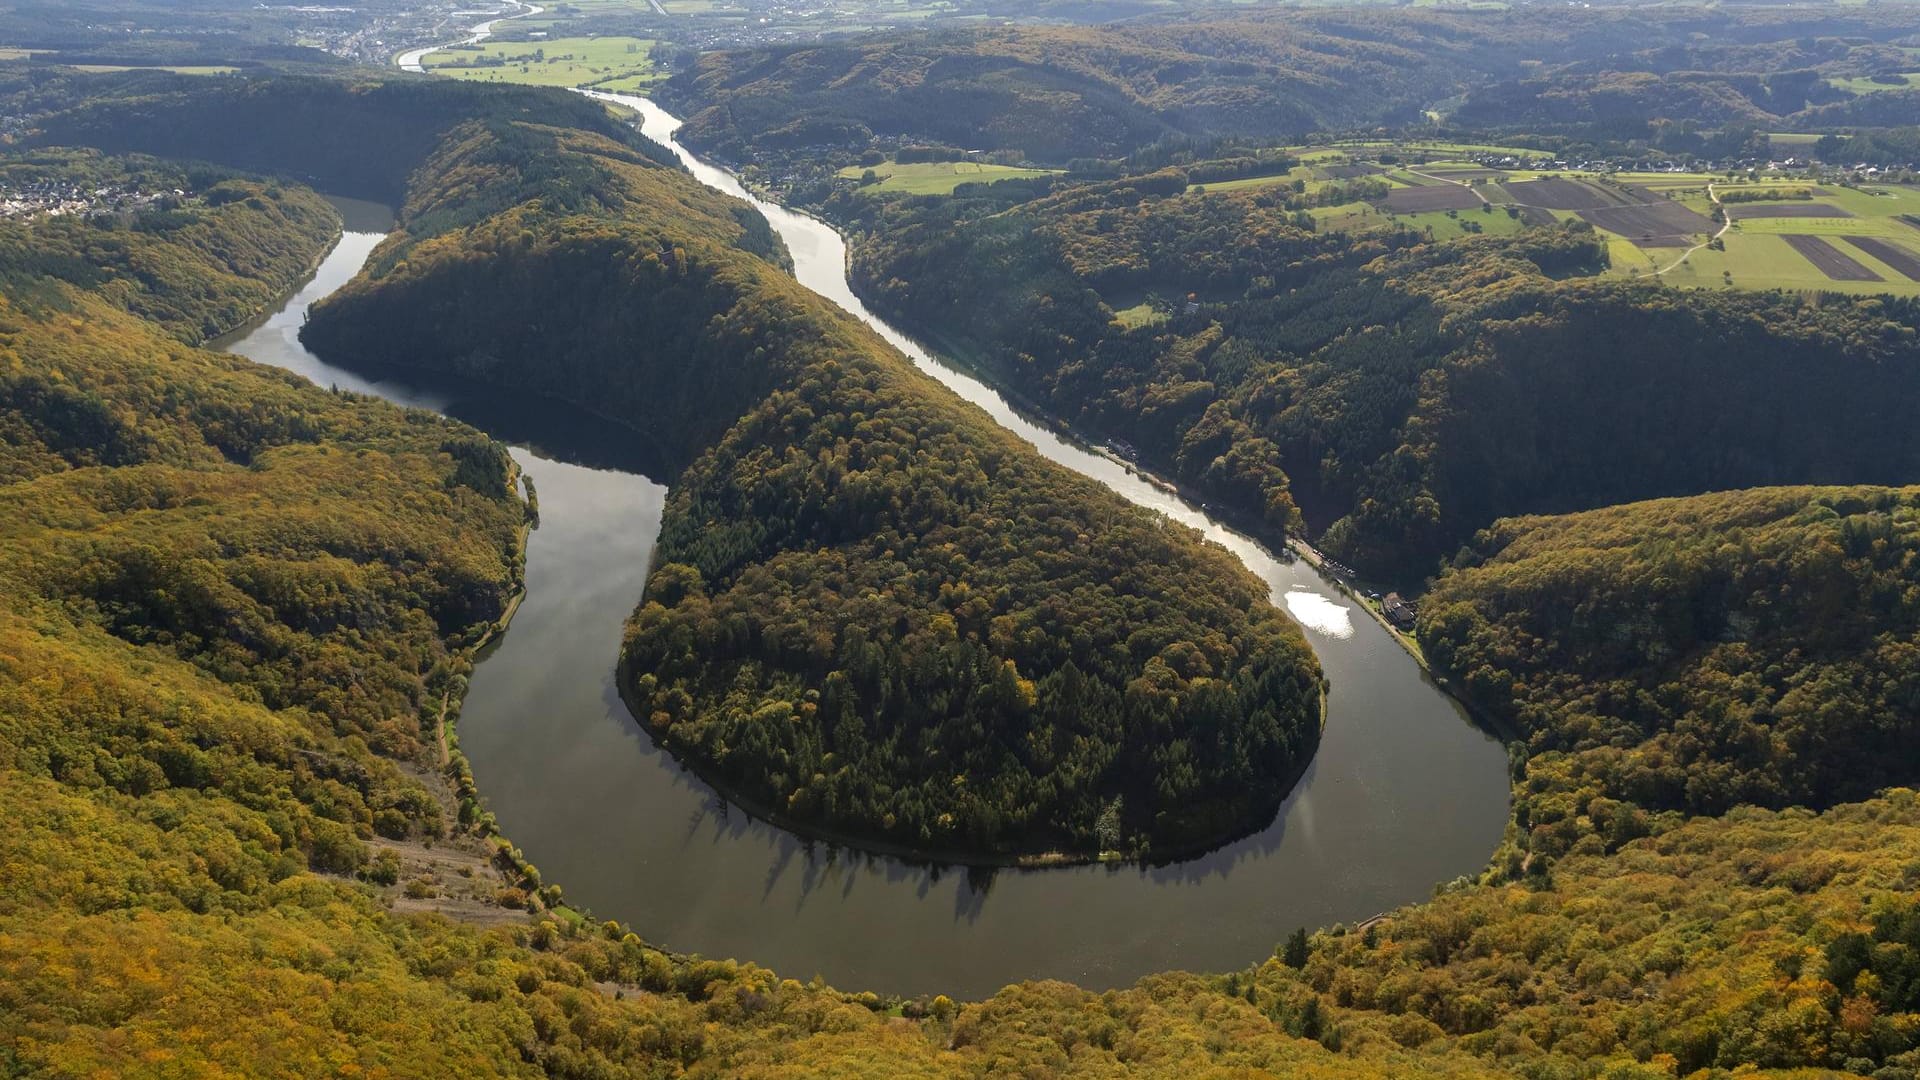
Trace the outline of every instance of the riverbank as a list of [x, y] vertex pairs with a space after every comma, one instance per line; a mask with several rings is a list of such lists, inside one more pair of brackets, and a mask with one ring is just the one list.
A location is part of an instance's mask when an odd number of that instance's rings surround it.
[[[1002, 378], [979, 355], [975, 348], [935, 329], [915, 325], [911, 336], [974, 378], [989, 386], [1031, 421], [1044, 426], [1086, 452], [1102, 456], [1136, 476], [1187, 503], [1199, 505], [1211, 517], [1227, 523], [1249, 541], [1272, 551], [1270, 529], [1229, 502], [1213, 502], [1221, 496], [1182, 484], [1110, 449], [1110, 441], [1118, 436], [1088, 432], [1059, 417]], [[1302, 537], [1281, 534], [1282, 550], [1290, 557], [1297, 556], [1377, 623], [1441, 688], [1484, 723], [1478, 710], [1453, 690], [1447, 677], [1434, 671], [1415, 635], [1393, 623], [1353, 576]], [[848, 289], [869, 307], [881, 302], [860, 286], [860, 279], [852, 273], [852, 242], [847, 242]], [[846, 236], [841, 224], [809, 210], [788, 208], [791, 212], [809, 217]], [[879, 310], [894, 320], [904, 320], [902, 313], [881, 305]]]
[[195, 347], [217, 352], [232, 353], [232, 347], [263, 326], [276, 314], [282, 310], [306, 287], [311, 283], [321, 268], [339, 247], [348, 231], [343, 216], [331, 239], [317, 254], [303, 271], [258, 310], [221, 332], [204, 337]]
[[[522, 511], [507, 558], [512, 587], [496, 616], [441, 638], [447, 652], [421, 680], [420, 733], [432, 736], [425, 756], [410, 766], [459, 825], [440, 841], [492, 866], [502, 887], [513, 888], [532, 879], [536, 884], [519, 905], [494, 905], [495, 889], [485, 888], [483, 903], [469, 877], [435, 887], [456, 889], [464, 898], [448, 912], [482, 908], [480, 923], [499, 922], [503, 912], [535, 910], [546, 900], [557, 900], [558, 892], [541, 894], [534, 870], [505, 839], [480, 802], [470, 763], [459, 747], [457, 723], [468, 693], [468, 676], [488, 648], [506, 632], [527, 595], [526, 568], [529, 537], [533, 527], [531, 503], [520, 495], [523, 470], [510, 456], [504, 461], [502, 482]], [[357, 210], [354, 205], [335, 205], [343, 225], [311, 269], [233, 331], [209, 342], [207, 346], [261, 365], [294, 372], [321, 386], [317, 371], [298, 363], [297, 329], [311, 305], [351, 277], [383, 236], [378, 232], [358, 232], [346, 227]], [[414, 883], [431, 879], [446, 867], [444, 853], [435, 854], [431, 842], [381, 842], [375, 846], [402, 858], [392, 882], [376, 886], [396, 904], [410, 899], [399, 890], [401, 876]], [[421, 407], [421, 403], [375, 393], [403, 407]], [[415, 897], [417, 906], [433, 904]]]

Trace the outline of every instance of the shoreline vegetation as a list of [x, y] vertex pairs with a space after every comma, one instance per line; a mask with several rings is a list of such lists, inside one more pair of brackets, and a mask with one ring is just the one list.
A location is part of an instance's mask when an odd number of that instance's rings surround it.
[[[446, 793], [459, 804], [462, 818], [471, 818], [475, 837], [484, 843], [500, 845], [495, 857], [507, 865], [496, 866], [503, 887], [526, 881], [534, 867], [519, 855], [486, 808], [471, 775], [471, 764], [458, 747], [457, 720], [465, 701], [466, 679], [486, 648], [506, 633], [526, 594], [524, 575], [528, 538], [537, 521], [537, 505], [530, 495], [521, 500], [518, 495], [525, 475], [509, 454], [500, 454], [503, 489], [520, 502], [523, 512], [507, 562], [512, 572], [512, 586], [496, 618], [464, 631], [461, 643], [449, 654], [447, 683], [427, 692], [440, 699], [433, 729], [439, 755], [439, 779]], [[319, 269], [345, 236], [344, 220], [326, 244], [310, 259], [306, 270], [234, 327], [205, 339], [198, 347], [258, 364], [230, 349], [267, 321], [312, 282]], [[559, 905], [559, 892], [536, 893], [531, 896], [551, 900], [550, 907]]]

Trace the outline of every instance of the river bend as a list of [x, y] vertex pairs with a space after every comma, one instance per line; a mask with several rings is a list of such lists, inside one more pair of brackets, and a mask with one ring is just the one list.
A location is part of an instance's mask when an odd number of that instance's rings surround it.
[[[333, 385], [456, 416], [508, 442], [538, 487], [542, 524], [529, 537], [526, 602], [474, 671], [458, 732], [480, 787], [505, 832], [570, 900], [674, 950], [745, 959], [802, 979], [818, 974], [844, 989], [980, 997], [1021, 978], [1063, 978], [1099, 990], [1165, 969], [1228, 970], [1258, 960], [1295, 927], [1351, 922], [1427, 896], [1435, 883], [1478, 871], [1500, 838], [1508, 810], [1504, 750], [1434, 686], [1388, 633], [1304, 563], [1286, 563], [1158, 486], [1020, 416], [998, 392], [931, 355], [868, 312], [848, 286], [842, 238], [823, 222], [752, 199], [786, 243], [801, 282], [865, 320], [927, 372], [1055, 460], [1208, 535], [1268, 582], [1274, 600], [1303, 624], [1332, 685], [1327, 726], [1314, 760], [1267, 829], [1204, 856], [1161, 868], [1105, 865], [986, 872], [934, 867], [809, 842], [738, 811], [652, 743], [620, 701], [613, 679], [623, 621], [641, 597], [665, 489], [639, 472], [621, 429], [563, 407], [425, 375], [385, 376], [331, 366], [305, 351], [296, 338], [307, 307], [357, 274], [383, 233], [376, 208], [348, 204], [349, 231], [309, 284], [230, 346], [236, 352]], [[732, 176], [695, 159], [671, 140], [678, 122], [644, 98], [615, 98], [643, 115], [645, 133], [672, 147], [703, 183], [747, 199]]]

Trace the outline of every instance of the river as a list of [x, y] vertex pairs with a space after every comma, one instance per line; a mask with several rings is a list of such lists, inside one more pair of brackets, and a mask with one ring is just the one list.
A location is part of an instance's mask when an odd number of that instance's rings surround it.
[[[1428, 895], [1435, 883], [1479, 870], [1498, 841], [1508, 812], [1505, 755], [1500, 743], [1476, 729], [1388, 634], [1304, 563], [1285, 563], [1109, 458], [1086, 452], [1017, 414], [995, 390], [943, 364], [867, 312], [846, 284], [844, 243], [822, 222], [756, 201], [792, 252], [800, 281], [870, 322], [919, 366], [1057, 461], [1206, 533], [1268, 582], [1274, 599], [1304, 625], [1331, 682], [1328, 723], [1315, 758], [1269, 828], [1205, 856], [1164, 867], [1106, 866], [979, 872], [934, 867], [810, 843], [734, 809], [653, 744], [619, 701], [613, 679], [622, 623], [641, 595], [665, 491], [624, 453], [621, 430], [565, 409], [478, 387], [358, 374], [319, 361], [296, 340], [306, 307], [356, 274], [385, 227], [360, 216], [309, 285], [233, 345], [234, 351], [336, 385], [455, 415], [515, 445], [515, 457], [538, 484], [542, 523], [529, 540], [526, 598], [509, 630], [477, 665], [459, 726], [460, 743], [503, 830], [571, 901], [671, 949], [750, 960], [802, 980], [819, 973], [841, 989], [980, 997], [1021, 978], [1059, 978], [1106, 989], [1161, 969], [1228, 970], [1261, 959], [1294, 927], [1356, 921]], [[646, 133], [670, 145], [675, 121], [645, 99], [619, 98], [646, 118]], [[675, 148], [702, 181], [744, 198], [732, 178]]]
[[521, 9], [510, 15], [500, 15], [475, 25], [466, 37], [453, 42], [413, 49], [399, 54], [394, 61], [402, 70], [415, 73], [424, 73], [424, 58], [433, 53], [460, 46], [477, 45], [491, 36], [495, 26], [502, 22], [539, 15], [545, 11], [543, 7], [518, 0], [513, 0], [515, 6]]

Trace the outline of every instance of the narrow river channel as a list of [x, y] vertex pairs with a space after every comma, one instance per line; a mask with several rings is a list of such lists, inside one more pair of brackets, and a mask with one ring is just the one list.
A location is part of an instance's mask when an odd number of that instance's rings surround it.
[[[307, 353], [296, 338], [308, 306], [358, 273], [385, 227], [354, 206], [347, 235], [305, 289], [230, 346], [235, 352], [336, 385], [455, 415], [509, 442], [538, 487], [542, 522], [529, 541], [526, 603], [474, 673], [458, 732], [479, 784], [505, 831], [573, 902], [675, 950], [750, 960], [802, 980], [819, 973], [839, 988], [981, 997], [1016, 979], [1058, 978], [1106, 989], [1161, 969], [1230, 970], [1263, 957], [1294, 927], [1356, 921], [1428, 895], [1434, 884], [1480, 869], [1500, 837], [1507, 811], [1505, 756], [1376, 624], [1304, 563], [1286, 563], [1110, 459], [1084, 451], [1020, 416], [989, 386], [942, 364], [866, 311], [847, 286], [843, 241], [824, 223], [754, 200], [792, 251], [799, 280], [869, 322], [925, 370], [1057, 461], [1208, 534], [1270, 583], [1274, 600], [1303, 623], [1332, 683], [1328, 724], [1316, 758], [1267, 830], [1202, 857], [1161, 868], [1099, 866], [986, 873], [927, 866], [810, 843], [739, 812], [652, 744], [620, 702], [612, 679], [622, 623], [641, 595], [665, 488], [638, 473], [616, 427], [511, 394], [424, 377], [388, 378], [336, 368]], [[647, 134], [674, 147], [702, 182], [745, 198], [730, 175], [694, 160], [670, 140], [677, 122], [645, 99], [617, 99], [645, 116]]]

